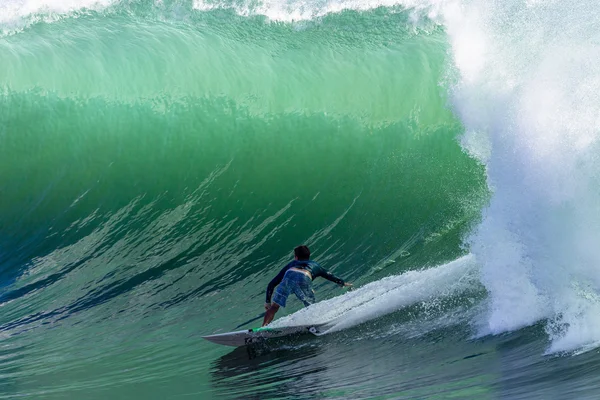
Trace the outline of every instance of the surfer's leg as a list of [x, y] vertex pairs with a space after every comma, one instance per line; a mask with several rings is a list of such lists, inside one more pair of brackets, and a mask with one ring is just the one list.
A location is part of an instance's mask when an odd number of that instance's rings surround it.
[[294, 288], [294, 292], [298, 299], [303, 303], [305, 307], [315, 303], [315, 297], [314, 292], [310, 278], [300, 280]]
[[307, 288], [309, 289], [299, 290], [295, 292], [295, 293], [298, 299], [303, 303], [306, 308], [310, 305], [315, 303], [315, 298], [314, 293], [311, 288]]
[[263, 322], [263, 326], [269, 324], [273, 319], [276, 313], [280, 307], [285, 307], [287, 298], [290, 294], [290, 290], [288, 284], [287, 278], [284, 278], [281, 284], [277, 286], [273, 296], [272, 301], [270, 308], [266, 311]]
[[270, 323], [273, 319], [280, 306], [276, 303], [272, 303], [270, 307], [266, 312], [264, 318], [262, 327]]
[[305, 306], [308, 306], [315, 303], [316, 302], [315, 297], [314, 291], [311, 286], [311, 288], [305, 293], [306, 295], [304, 301]]

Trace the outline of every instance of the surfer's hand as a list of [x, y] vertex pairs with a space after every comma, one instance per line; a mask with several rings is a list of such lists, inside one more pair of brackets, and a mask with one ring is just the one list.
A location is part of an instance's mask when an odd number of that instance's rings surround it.
[[350, 283], [346, 282], [341, 286], [344, 287], [351, 287], [354, 286]]
[[265, 310], [269, 310], [271, 307], [271, 303], [265, 303]]

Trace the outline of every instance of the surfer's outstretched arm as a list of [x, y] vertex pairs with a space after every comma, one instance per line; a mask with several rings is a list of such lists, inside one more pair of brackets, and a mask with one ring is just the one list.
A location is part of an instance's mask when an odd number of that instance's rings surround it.
[[318, 276], [322, 277], [339, 285], [342, 287], [350, 287], [353, 285], [349, 283], [348, 283], [325, 270], [321, 267], [319, 266], [317, 273], [314, 277]]
[[345, 282], [340, 278], [339, 278], [332, 274], [326, 271], [324, 271], [318, 275], [341, 286], [344, 286]]

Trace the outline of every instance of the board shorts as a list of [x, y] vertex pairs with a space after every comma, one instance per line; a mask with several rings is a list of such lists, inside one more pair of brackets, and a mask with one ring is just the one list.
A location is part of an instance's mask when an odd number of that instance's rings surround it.
[[299, 300], [302, 301], [306, 307], [315, 302], [314, 292], [312, 288], [312, 281], [310, 277], [299, 271], [287, 270], [282, 281], [276, 288], [272, 301], [282, 307], [286, 307], [286, 300], [291, 293], [294, 293]]

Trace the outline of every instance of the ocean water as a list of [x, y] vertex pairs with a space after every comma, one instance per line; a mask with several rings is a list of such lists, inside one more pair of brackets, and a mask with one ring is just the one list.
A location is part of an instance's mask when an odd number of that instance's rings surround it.
[[[0, 398], [73, 399], [198, 399], [337, 398], [594, 399], [600, 397], [600, 142], [600, 8], [593, 1], [475, 0], [193, 0], [0, 0]], [[202, 339], [203, 335], [259, 326], [267, 283], [292, 256], [293, 247], [307, 243], [317, 261], [355, 286], [350, 292], [321, 279], [314, 282], [318, 303], [305, 309], [293, 299], [277, 316], [274, 326], [328, 322], [328, 332], [319, 338], [302, 336], [251, 349], [220, 347]]]

